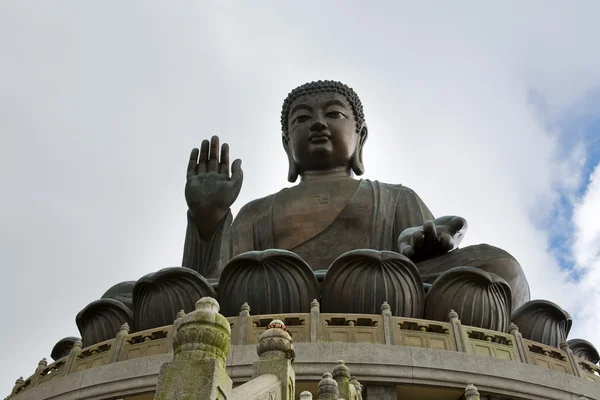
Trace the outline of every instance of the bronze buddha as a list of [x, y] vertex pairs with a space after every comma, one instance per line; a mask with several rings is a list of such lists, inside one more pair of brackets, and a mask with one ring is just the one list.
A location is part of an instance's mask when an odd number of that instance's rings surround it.
[[243, 177], [240, 159], [230, 165], [228, 144], [223, 144], [219, 150], [219, 137], [203, 141], [200, 149], [191, 150], [185, 192], [188, 207], [188, 224], [182, 265], [195, 270], [208, 278], [218, 278], [225, 264], [234, 256], [253, 250], [282, 249], [296, 253], [316, 271], [327, 269], [338, 256], [355, 249], [370, 249], [397, 252], [409, 258], [417, 267], [424, 283], [430, 283], [449, 269], [460, 266], [472, 267], [496, 274], [509, 284], [512, 294], [512, 310], [530, 300], [529, 286], [520, 264], [504, 250], [484, 244], [457, 248], [468, 227], [465, 219], [457, 216], [435, 217], [414, 191], [402, 185], [353, 178], [364, 173], [362, 153], [368, 133], [361, 102], [355, 91], [340, 82], [319, 81], [305, 84], [293, 90], [284, 101], [281, 118], [283, 146], [289, 159], [288, 181], [295, 183], [300, 176], [300, 183], [263, 198], [252, 201], [244, 206], [233, 221], [230, 208], [240, 193]]

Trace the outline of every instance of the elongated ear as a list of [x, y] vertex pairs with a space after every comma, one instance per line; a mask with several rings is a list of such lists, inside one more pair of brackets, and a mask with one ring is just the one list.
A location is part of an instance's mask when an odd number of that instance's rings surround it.
[[359, 139], [357, 143], [357, 146], [350, 162], [351, 168], [355, 175], [359, 176], [364, 174], [365, 170], [363, 162], [363, 147], [368, 135], [368, 129], [366, 123], [363, 124], [359, 133]]
[[298, 172], [296, 164], [293, 160], [291, 152], [289, 148], [289, 138], [284, 134], [282, 134], [282, 142], [288, 158], [289, 167], [288, 168], [288, 181], [292, 183], [296, 182], [298, 178]]

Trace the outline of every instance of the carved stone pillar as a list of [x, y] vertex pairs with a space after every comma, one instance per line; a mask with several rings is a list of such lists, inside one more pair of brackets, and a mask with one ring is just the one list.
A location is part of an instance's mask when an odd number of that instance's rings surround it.
[[44, 358], [38, 363], [38, 367], [37, 367], [35, 372], [31, 379], [31, 387], [35, 386], [43, 370], [47, 367], [47, 363], [46, 358]]
[[322, 378], [318, 385], [318, 396], [317, 400], [339, 400], [339, 389], [336, 381], [332, 378], [332, 374], [328, 373], [324, 373]]
[[69, 354], [65, 364], [62, 369], [64, 372], [62, 376], [67, 375], [75, 371], [76, 364], [75, 362], [77, 358], [81, 353], [83, 344], [81, 340], [77, 340], [74, 344]]
[[295, 397], [295, 373], [291, 365], [295, 357], [291, 336], [289, 335], [283, 322], [279, 320], [273, 320], [268, 326], [266, 331], [260, 335], [257, 347], [257, 353], [260, 359], [253, 363], [253, 379], [266, 374], [270, 374], [274, 375], [278, 378], [281, 385], [281, 398], [285, 400], [293, 400]]
[[473, 385], [469, 383], [465, 390], [465, 400], [480, 400], [480, 395], [477, 388]]
[[388, 345], [394, 344], [392, 320], [391, 306], [385, 301], [381, 307], [383, 326], [385, 344]]
[[567, 358], [569, 363], [570, 364], [573, 371], [574, 375], [579, 377], [583, 377], [584, 375], [578, 363], [572, 350], [567, 342], [563, 340], [560, 344], [560, 348], [567, 354]]
[[515, 337], [515, 343], [520, 360], [524, 363], [530, 363], [528, 354], [528, 350], [523, 341], [523, 337], [519, 330], [519, 329], [515, 323], [511, 322], [509, 325], [509, 333]]
[[451, 327], [450, 334], [454, 339], [457, 351], [462, 352], [471, 353], [468, 338], [462, 328], [462, 325], [457, 313], [453, 310], [451, 310], [448, 316], [450, 321]]
[[250, 317], [250, 307], [247, 302], [242, 304], [244, 305], [241, 306], [239, 315], [238, 315], [235, 327], [234, 339], [234, 343], [238, 345], [246, 345], [247, 333], [248, 321]]
[[129, 333], [130, 328], [128, 323], [124, 323], [121, 327], [116, 336], [116, 338], [111, 347], [110, 352], [111, 350], [110, 356], [108, 362], [111, 363], [117, 362], [125, 340]]
[[196, 310], [186, 315], [174, 324], [175, 333], [173, 337], [174, 361], [164, 363], [160, 370], [155, 400], [173, 400], [183, 398], [182, 394], [191, 399], [205, 399], [209, 400], [229, 398], [232, 388], [232, 382], [226, 372], [225, 365], [227, 356], [231, 348], [230, 338], [231, 334], [229, 323], [226, 318], [219, 313], [219, 305], [215, 299], [205, 296], [196, 303]]
[[311, 302], [310, 317], [310, 343], [314, 343], [318, 342], [320, 317], [320, 303], [315, 299]]
[[343, 361], [339, 360], [337, 365], [334, 369], [332, 375], [338, 386], [339, 392], [340, 397], [346, 400], [357, 400], [356, 387], [350, 382], [351, 376], [350, 372], [348, 368]]

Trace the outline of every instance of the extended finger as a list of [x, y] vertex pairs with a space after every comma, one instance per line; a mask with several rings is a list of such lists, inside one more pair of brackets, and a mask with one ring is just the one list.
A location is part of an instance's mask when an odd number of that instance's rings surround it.
[[204, 173], [207, 172], [207, 167], [209, 148], [209, 141], [207, 140], [203, 140], [201, 147], [197, 170], [199, 174], [200, 173]]
[[232, 164], [231, 169], [231, 180], [234, 181], [241, 183], [243, 179], [243, 172], [241, 168], [242, 161], [240, 159], [236, 159]]
[[219, 163], [218, 159], [219, 147], [219, 139], [216, 135], [211, 138], [210, 147], [210, 157], [208, 163], [208, 171], [211, 172], [218, 172], [218, 167]]
[[425, 244], [425, 235], [423, 230], [418, 230], [413, 233], [413, 245], [412, 243], [413, 250], [415, 250], [423, 248]]
[[186, 179], [196, 174], [197, 174], [198, 159], [199, 151], [196, 147], [191, 152], [187, 170], [187, 175]]
[[433, 221], [426, 221], [423, 226], [423, 232], [425, 237], [425, 241], [428, 242], [433, 242], [437, 240], [437, 234], [435, 225]]
[[221, 153], [219, 169], [219, 173], [225, 175], [229, 178], [229, 147], [227, 143], [224, 143], [221, 147]]

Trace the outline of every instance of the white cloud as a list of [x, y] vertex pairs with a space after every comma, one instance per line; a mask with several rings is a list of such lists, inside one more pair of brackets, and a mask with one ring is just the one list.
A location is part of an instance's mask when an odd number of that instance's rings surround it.
[[[4, 3], [0, 9], [0, 130], [4, 144], [0, 148], [0, 177], [5, 195], [0, 201], [0, 252], [5, 275], [0, 292], [3, 321], [18, 328], [0, 332], [0, 351], [6, 358], [0, 373], [0, 391], [8, 392], [18, 375], [29, 375], [58, 339], [76, 333], [74, 314], [114, 283], [137, 278], [151, 271], [180, 263], [185, 226], [184, 173], [189, 150], [215, 133], [230, 143], [232, 156], [244, 159], [245, 183], [235, 208], [285, 186], [285, 157], [279, 139], [279, 111], [284, 96], [296, 85], [315, 79], [339, 79], [354, 87], [363, 100], [370, 131], [365, 157], [368, 178], [409, 185], [420, 194], [436, 215], [455, 214], [465, 216], [471, 225], [464, 244], [486, 242], [505, 248], [523, 264], [535, 298], [552, 299], [575, 315], [574, 332], [600, 346], [597, 268], [591, 251], [593, 227], [586, 216], [592, 185], [578, 207], [576, 246], [579, 266], [587, 266], [588, 278], [579, 284], [570, 282], [548, 247], [549, 232], [532, 221], [555, 205], [558, 191], [571, 195], [577, 186], [586, 148], [578, 147], [565, 157], [559, 135], [547, 127], [600, 82], [600, 53], [597, 48], [599, 3], [513, 2], [481, 6], [476, 1], [430, 8], [420, 3], [389, 2], [378, 7], [361, 2], [291, 3], [263, 2], [233, 7], [223, 2], [183, 3], [159, 2], [82, 4], [75, 1], [30, 4], [24, 1]], [[548, 106], [543, 117], [533, 112], [529, 99], [531, 89], [540, 94]]]

